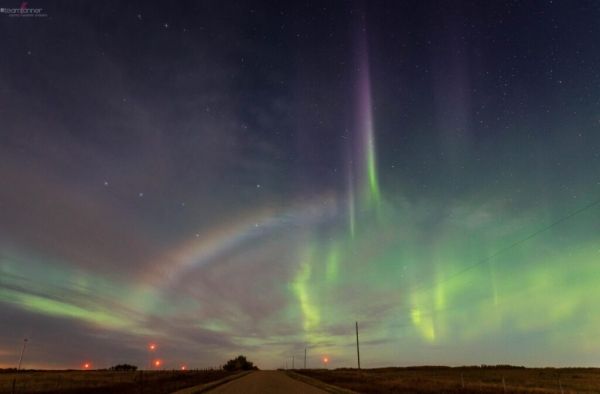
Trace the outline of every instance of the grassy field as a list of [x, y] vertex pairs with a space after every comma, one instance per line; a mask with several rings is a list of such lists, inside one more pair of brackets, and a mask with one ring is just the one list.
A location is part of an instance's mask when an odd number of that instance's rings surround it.
[[600, 369], [588, 368], [539, 368], [489, 367], [411, 367], [403, 368], [364, 369], [359, 371], [355, 369], [320, 370], [298, 370], [294, 371], [336, 386], [367, 394], [386, 393], [525, 393], [600, 393]]
[[[329, 384], [366, 394], [385, 393], [504, 393], [600, 393], [600, 369], [565, 368], [559, 369], [552, 368], [474, 367], [409, 367], [409, 368], [353, 369], [321, 370], [295, 370], [295, 372], [314, 378]], [[232, 374], [221, 370], [185, 371], [125, 372], [101, 371], [40, 371], [0, 372], [0, 393], [12, 393], [12, 380], [16, 380], [15, 393], [70, 393], [111, 394], [140, 393], [147, 394], [170, 393], [179, 389], [218, 380]]]
[[0, 393], [11, 393], [13, 381], [15, 379], [15, 393], [23, 394], [28, 393], [42, 393], [46, 394], [61, 393], [76, 394], [80, 393], [101, 394], [114, 394], [137, 393], [150, 394], [169, 393], [179, 389], [218, 380], [233, 373], [220, 370], [196, 371], [187, 371], [118, 372], [110, 371], [36, 371], [6, 372], [0, 373]]

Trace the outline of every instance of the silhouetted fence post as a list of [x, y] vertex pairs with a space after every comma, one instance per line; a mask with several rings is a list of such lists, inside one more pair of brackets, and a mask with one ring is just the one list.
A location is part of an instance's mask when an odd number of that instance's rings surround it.
[[502, 376], [503, 392], [506, 393], [506, 387], [505, 380], [504, 376]]
[[140, 394], [143, 394], [143, 370], [140, 370], [140, 376], [139, 380], [140, 388]]

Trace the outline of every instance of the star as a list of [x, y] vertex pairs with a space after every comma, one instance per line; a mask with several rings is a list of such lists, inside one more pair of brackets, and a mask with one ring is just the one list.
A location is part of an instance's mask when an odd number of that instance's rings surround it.
[[138, 195], [140, 198], [144, 196], [144, 193], [142, 192], [141, 191]]
[[109, 182], [105, 180], [103, 184], [105, 185], [103, 186], [108, 186], [109, 184]]

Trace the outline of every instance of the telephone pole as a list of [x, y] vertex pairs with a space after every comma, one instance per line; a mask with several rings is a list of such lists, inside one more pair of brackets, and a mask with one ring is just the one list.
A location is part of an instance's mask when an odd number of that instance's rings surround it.
[[[25, 349], [28, 339], [24, 337], [22, 349], [20, 355], [18, 364], [17, 368], [17, 372], [19, 372], [20, 371], [24, 353]], [[11, 393], [14, 394], [16, 393], [16, 375], [13, 379], [12, 384], [12, 389]]]
[[294, 364], [294, 356], [292, 356], [292, 369], [295, 369]]
[[306, 362], [307, 350], [305, 346], [304, 353], [304, 369], [306, 369]]
[[23, 342], [23, 344], [19, 360], [17, 370], [18, 372], [21, 368], [21, 366], [23, 358], [24, 353], [28, 339], [26, 337]]
[[356, 328], [356, 341], [357, 353], [358, 369], [361, 369], [360, 363], [360, 359], [359, 342], [358, 327], [358, 323], [357, 321], [355, 326]]

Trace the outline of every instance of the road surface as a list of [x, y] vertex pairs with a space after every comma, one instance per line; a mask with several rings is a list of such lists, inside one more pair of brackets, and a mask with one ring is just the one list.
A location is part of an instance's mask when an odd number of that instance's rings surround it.
[[230, 394], [237, 394], [241, 393], [250, 394], [277, 394], [281, 393], [292, 394], [327, 394], [327, 392], [310, 385], [291, 378], [281, 371], [256, 371], [215, 388], [214, 390], [210, 390], [209, 393]]

